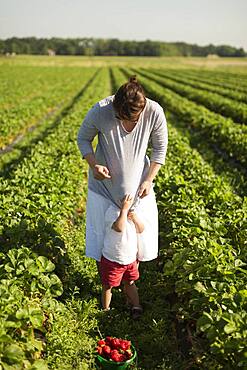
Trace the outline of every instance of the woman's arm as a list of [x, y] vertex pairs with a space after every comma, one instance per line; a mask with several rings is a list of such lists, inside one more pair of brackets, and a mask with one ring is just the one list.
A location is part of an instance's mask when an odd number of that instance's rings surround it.
[[94, 138], [98, 133], [98, 129], [95, 122], [97, 122], [98, 116], [98, 112], [96, 106], [95, 106], [89, 110], [80, 127], [77, 137], [77, 142], [79, 149], [84, 159], [87, 154], [94, 154], [94, 151], [92, 146], [92, 142]]
[[88, 163], [91, 168], [93, 172], [94, 178], [98, 180], [102, 180], [111, 178], [108, 168], [105, 166], [97, 164], [96, 159], [94, 154], [91, 153], [84, 156], [84, 157]]
[[157, 105], [156, 112], [156, 117], [153, 129], [152, 130], [150, 138], [151, 138], [151, 144], [152, 150], [150, 158], [150, 161], [155, 163], [164, 164], [167, 150], [168, 142], [168, 132], [166, 119], [163, 108], [159, 105]]
[[93, 139], [99, 133], [97, 126], [95, 122], [98, 122], [99, 117], [99, 113], [97, 103], [94, 107], [89, 110], [79, 130], [77, 138], [77, 143], [83, 157], [87, 162], [91, 168], [93, 172], [94, 178], [98, 180], [102, 180], [111, 178], [108, 168], [97, 163], [94, 152], [92, 144]]
[[142, 198], [149, 194], [153, 181], [159, 170], [162, 164], [164, 164], [167, 150], [168, 142], [168, 134], [166, 118], [163, 109], [160, 105], [157, 105], [157, 110], [156, 121], [153, 129], [151, 135], [152, 152], [150, 159], [151, 162], [148, 174], [146, 178], [139, 188], [139, 196]]
[[161, 164], [160, 163], [152, 162], [150, 163], [150, 167], [146, 178], [141, 185], [139, 189], [139, 193], [138, 194], [140, 198], [142, 198], [149, 194], [152, 184], [152, 183], [158, 172], [161, 166]]

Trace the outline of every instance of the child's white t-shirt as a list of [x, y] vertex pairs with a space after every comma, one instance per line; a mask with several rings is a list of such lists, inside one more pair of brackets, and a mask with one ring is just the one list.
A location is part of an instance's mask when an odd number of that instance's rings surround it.
[[105, 229], [104, 244], [102, 252], [103, 256], [109, 260], [116, 262], [122, 265], [126, 265], [134, 262], [137, 257], [138, 244], [136, 229], [133, 221], [127, 219], [126, 226], [123, 232], [118, 232], [112, 229], [112, 225], [116, 220], [120, 214], [120, 210], [117, 206], [110, 205], [106, 211], [105, 216]]

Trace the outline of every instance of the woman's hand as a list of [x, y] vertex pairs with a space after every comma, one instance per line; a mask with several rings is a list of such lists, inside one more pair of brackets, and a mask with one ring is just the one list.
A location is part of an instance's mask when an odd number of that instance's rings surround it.
[[152, 186], [152, 181], [145, 180], [141, 185], [139, 189], [139, 190], [138, 194], [140, 198], [143, 198], [148, 195]]
[[108, 168], [102, 165], [95, 165], [92, 170], [93, 170], [93, 175], [95, 179], [99, 180], [110, 179], [111, 177], [109, 173], [109, 172]]

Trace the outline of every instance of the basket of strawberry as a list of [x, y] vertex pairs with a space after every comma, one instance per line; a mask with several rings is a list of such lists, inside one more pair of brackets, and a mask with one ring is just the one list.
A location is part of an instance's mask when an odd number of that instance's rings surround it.
[[98, 341], [97, 352], [97, 364], [99, 368], [104, 369], [121, 370], [128, 369], [136, 363], [137, 355], [136, 351], [134, 347], [131, 343], [131, 341], [119, 338], [106, 336], [106, 338]]

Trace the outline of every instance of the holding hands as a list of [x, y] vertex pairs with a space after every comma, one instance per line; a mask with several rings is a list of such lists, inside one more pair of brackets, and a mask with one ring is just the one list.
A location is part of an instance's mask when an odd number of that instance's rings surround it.
[[133, 197], [129, 196], [131, 195], [127, 195], [123, 198], [122, 203], [122, 212], [124, 209], [127, 213], [127, 219], [133, 222], [135, 225], [137, 232], [142, 232], [144, 228], [144, 226], [143, 224], [137, 215], [133, 210], [130, 210], [131, 207], [133, 203]]
[[115, 231], [120, 232], [122, 232], [126, 226], [126, 223], [127, 219], [132, 221], [134, 223], [136, 230], [137, 233], [142, 233], [144, 229], [144, 225], [137, 215], [134, 211], [130, 211], [130, 209], [133, 203], [133, 198], [131, 195], [127, 194], [128, 195], [125, 195], [121, 202], [121, 209], [120, 214], [116, 221], [113, 223], [112, 227]]
[[129, 211], [128, 214], [128, 216], [127, 216], [129, 220], [133, 221], [135, 219], [135, 215], [136, 215], [134, 211]]
[[127, 195], [123, 198], [122, 203], [122, 212], [126, 212], [127, 214], [127, 219], [133, 222], [135, 226], [137, 234], [138, 233], [142, 233], [144, 229], [144, 225], [135, 212], [131, 210], [130, 209], [133, 203], [133, 197], [129, 196], [131, 195]]

